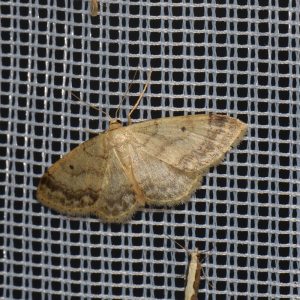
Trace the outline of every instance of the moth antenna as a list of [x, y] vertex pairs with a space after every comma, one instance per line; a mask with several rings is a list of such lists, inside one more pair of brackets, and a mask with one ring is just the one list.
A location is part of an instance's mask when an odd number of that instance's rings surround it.
[[122, 104], [124, 100], [128, 94], [133, 83], [136, 78], [136, 77], [138, 70], [139, 69], [137, 69], [134, 74], [133, 78], [130, 83], [126, 91], [125, 92], [124, 96], [122, 97], [119, 105], [116, 111], [115, 115], [115, 119], [117, 119], [118, 115], [119, 112]]
[[92, 108], [98, 111], [103, 113], [104, 115], [108, 117], [111, 122], [111, 117], [101, 108], [100, 108], [95, 105], [88, 103], [86, 103], [83, 101], [76, 95], [72, 92], [71, 91], [71, 95], [75, 97], [76, 100], [80, 103], [84, 105]]
[[185, 247], [183, 246], [170, 236], [169, 235], [165, 235], [174, 242], [184, 250], [186, 251], [188, 255], [190, 255], [190, 251]]
[[135, 104], [131, 110], [130, 111], [128, 115], [128, 124], [130, 125], [132, 123], [131, 120], [131, 115], [138, 106], [149, 84], [151, 77], [152, 70], [150, 69], [149, 73], [148, 74], [148, 78], [146, 83], [142, 92], [138, 98]]

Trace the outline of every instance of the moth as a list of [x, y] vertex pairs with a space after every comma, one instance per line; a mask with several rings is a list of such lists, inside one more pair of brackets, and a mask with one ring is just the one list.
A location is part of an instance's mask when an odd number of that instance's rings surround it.
[[246, 124], [234, 118], [225, 115], [211, 114], [199, 114], [156, 119], [132, 124], [131, 119], [131, 114], [137, 107], [145, 91], [146, 85], [143, 92], [128, 115], [128, 126], [123, 126], [117, 118], [111, 119], [108, 130], [82, 143], [55, 163], [45, 172], [40, 181], [37, 190], [37, 198], [43, 204], [61, 213], [80, 216], [89, 215], [94, 215], [106, 222], [120, 223], [129, 220], [134, 213], [146, 205], [167, 206], [173, 206], [187, 201], [195, 190], [200, 187], [202, 177], [208, 172], [209, 168], [222, 162], [225, 154], [242, 140], [247, 130]]
[[197, 300], [198, 298], [198, 291], [199, 289], [201, 272], [202, 268], [200, 260], [200, 256], [201, 254], [197, 248], [193, 251], [189, 252], [189, 254], [190, 258], [187, 270], [186, 282], [185, 291], [185, 300]]
[[91, 16], [96, 16], [98, 15], [99, 7], [98, 0], [91, 0], [90, 3], [90, 10]]
[[183, 249], [185, 250], [189, 257], [189, 260], [186, 273], [185, 288], [184, 292], [185, 296], [184, 299], [187, 300], [197, 300], [198, 298], [198, 293], [201, 277], [202, 266], [201, 263], [200, 258], [202, 253], [197, 248], [193, 251], [190, 251], [183, 246], [177, 242], [171, 237], [168, 234], [167, 236]]

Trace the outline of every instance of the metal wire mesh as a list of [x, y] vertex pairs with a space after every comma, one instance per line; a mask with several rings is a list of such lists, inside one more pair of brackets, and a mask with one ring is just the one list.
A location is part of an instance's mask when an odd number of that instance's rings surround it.
[[[210, 250], [203, 264], [204, 273], [199, 291], [200, 299], [277, 298], [300, 299], [299, 270], [300, 263], [299, 132], [299, 48], [299, 6], [297, 1], [260, 0], [206, 1], [101, 1], [99, 17], [90, 16], [89, 1], [46, 0], [42, 1], [1, 1], [1, 157], [1, 246], [2, 298], [10, 299], [183, 299], [184, 275], [188, 257], [185, 252], [166, 236], [167, 233], [188, 249]], [[121, 107], [121, 119], [126, 123], [126, 116], [142, 88], [150, 67], [153, 71], [151, 83], [134, 117], [135, 121], [198, 112], [227, 113], [249, 124], [249, 132], [243, 143], [229, 154], [224, 162], [205, 177], [202, 188], [195, 193], [187, 204], [167, 209], [149, 207], [138, 212], [129, 223], [107, 225], [94, 218], [72, 218], [55, 213], [37, 202], [34, 191], [44, 170], [75, 145], [89, 138], [89, 130], [107, 129], [108, 116], [76, 102], [71, 92], [80, 97], [83, 102], [97, 104], [107, 113], [113, 114], [132, 79], [133, 84]], [[135, 69], [140, 71], [133, 81]]]

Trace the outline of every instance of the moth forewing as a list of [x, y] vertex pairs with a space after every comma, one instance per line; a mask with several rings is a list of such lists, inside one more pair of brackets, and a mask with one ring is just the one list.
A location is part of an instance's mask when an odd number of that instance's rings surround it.
[[200, 283], [201, 275], [201, 268], [202, 270], [200, 259], [200, 253], [197, 247], [195, 251], [189, 252], [189, 261], [186, 274], [185, 296], [185, 300], [197, 300], [198, 298], [198, 292]]
[[187, 266], [185, 280], [185, 287], [184, 292], [185, 296], [185, 300], [197, 300], [198, 298], [198, 292], [200, 283], [202, 266], [201, 265], [200, 257], [202, 253], [197, 248], [193, 251], [189, 251], [186, 247], [183, 246], [171, 237], [168, 235], [166, 236], [172, 240], [183, 249], [187, 253], [189, 261]]

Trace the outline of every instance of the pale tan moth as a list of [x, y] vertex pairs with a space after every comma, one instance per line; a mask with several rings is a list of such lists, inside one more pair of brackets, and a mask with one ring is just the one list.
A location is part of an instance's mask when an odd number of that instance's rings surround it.
[[197, 300], [198, 298], [198, 293], [201, 277], [202, 266], [201, 265], [200, 257], [202, 253], [196, 248], [195, 250], [191, 251], [190, 251], [180, 244], [178, 242], [168, 235], [166, 236], [172, 240], [183, 249], [185, 250], [188, 255], [189, 259], [188, 266], [187, 266], [185, 282], [184, 296], [184, 300]]
[[61, 213], [80, 216], [89, 215], [94, 215], [100, 218], [105, 222], [123, 222], [129, 220], [136, 211], [146, 205], [167, 206], [173, 206], [187, 201], [195, 190], [201, 186], [201, 180], [211, 167], [219, 164], [230, 149], [240, 143], [246, 133], [247, 127], [245, 123], [226, 115], [210, 114], [200, 114], [156, 119], [132, 124], [131, 115], [138, 106], [147, 87], [147, 83], [142, 93], [128, 115], [128, 126], [123, 126], [117, 118], [111, 118], [108, 130], [81, 144], [61, 158], [46, 171], [40, 181], [37, 191], [37, 198], [45, 205]]
[[200, 258], [200, 254], [201, 254], [197, 248], [193, 251], [189, 252], [190, 260], [187, 269], [187, 273], [185, 291], [185, 300], [197, 300], [198, 298], [198, 292], [200, 283], [202, 266], [201, 265]]
[[98, 14], [99, 9], [99, 5], [98, 0], [91, 0], [90, 3], [90, 10], [91, 16], [97, 16]]

